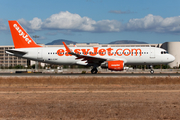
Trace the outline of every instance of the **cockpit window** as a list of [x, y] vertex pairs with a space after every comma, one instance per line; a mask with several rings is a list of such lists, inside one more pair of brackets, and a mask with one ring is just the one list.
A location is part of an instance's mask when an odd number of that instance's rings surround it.
[[161, 51], [161, 54], [168, 54], [168, 52], [166, 51]]

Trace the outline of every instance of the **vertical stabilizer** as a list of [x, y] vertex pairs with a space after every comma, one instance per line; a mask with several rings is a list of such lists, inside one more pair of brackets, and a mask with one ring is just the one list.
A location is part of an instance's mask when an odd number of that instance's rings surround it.
[[38, 45], [33, 41], [33, 40], [22, 27], [17, 21], [9, 21], [8, 20], [10, 29], [12, 36], [12, 37], [14, 44], [15, 48], [28, 48], [39, 47], [43, 47]]

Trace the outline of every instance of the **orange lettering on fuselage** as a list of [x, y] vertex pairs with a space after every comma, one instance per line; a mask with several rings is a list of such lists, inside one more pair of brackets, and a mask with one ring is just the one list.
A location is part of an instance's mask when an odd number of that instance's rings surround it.
[[114, 49], [110, 48], [107, 48], [109, 49], [106, 49], [108, 54], [108, 56], [112, 56], [113, 54], [110, 52]]
[[63, 56], [64, 54], [64, 50], [63, 49], [59, 49], [58, 51], [57, 49], [57, 55], [59, 56]]
[[97, 53], [98, 47], [93, 47], [94, 51], [92, 53], [90, 50], [90, 55], [93, 56], [97, 55]]
[[76, 49], [73, 51], [77, 54], [80, 54], [80, 49]]
[[[81, 54], [85, 55], [96, 56], [98, 53], [100, 56], [109, 55], [107, 56], [112, 56], [114, 52], [114, 56], [123, 56], [121, 55], [127, 56], [131, 56], [129, 55], [133, 56], [133, 55], [137, 56], [139, 54], [140, 57], [142, 54], [142, 50], [140, 48], [136, 49], [135, 48], [131, 49], [126, 48], [124, 49], [120, 49], [122, 48], [117, 49], [114, 51], [113, 51], [114, 49], [113, 48], [109, 48], [105, 49], [102, 48], [98, 50], [98, 47], [93, 47], [92, 51], [89, 50], [91, 49], [74, 49], [74, 52], [77, 54]], [[66, 55], [67, 56], [73, 56], [67, 52], [67, 51], [63, 49], [59, 49], [58, 51], [57, 49], [57, 54], [60, 56]]]
[[[129, 56], [130, 54], [130, 49], [125, 49], [124, 48], [123, 53], [125, 56]], [[126, 53], [127, 53], [127, 54], [126, 55]]]
[[140, 54], [141, 57], [142, 53], [141, 49], [131, 49], [131, 54], [132, 52], [131, 56], [133, 56], [133, 52], [134, 50], [137, 57], [137, 55], [139, 50]]
[[[87, 55], [90, 49], [81, 49], [85, 56], [86, 55]], [[76, 50], [76, 49], [75, 48], [75, 50]]]
[[[116, 52], [118, 56], [122, 56], [122, 52], [121, 54], [122, 50], [123, 49], [117, 49]], [[120, 54], [119, 55], [119, 53], [120, 53]]]
[[106, 54], [106, 50], [104, 49], [100, 49], [98, 52], [100, 56], [104, 56]]

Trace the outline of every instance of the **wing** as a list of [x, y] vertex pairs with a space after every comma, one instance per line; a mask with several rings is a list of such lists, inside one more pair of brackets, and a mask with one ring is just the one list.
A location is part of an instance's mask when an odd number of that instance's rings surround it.
[[125, 64], [127, 61], [126, 59], [118, 57], [111, 57], [113, 56], [109, 57], [107, 57], [101, 56], [103, 57], [98, 56], [100, 57], [87, 55], [78, 54], [70, 50], [70, 49], [65, 43], [64, 41], [63, 43], [65, 47], [67, 52], [72, 55], [76, 56], [76, 60], [79, 59], [81, 59], [81, 61], [78, 61], [77, 64], [82, 65], [93, 65], [100, 66], [101, 64], [102, 63], [106, 61], [115, 61], [119, 60], [124, 61]]
[[76, 56], [76, 60], [79, 59], [81, 59], [81, 62], [77, 62], [77, 64], [84, 64], [85, 66], [84, 62], [85, 63], [88, 65], [89, 65], [93, 64], [91, 65], [95, 64], [100, 65], [102, 62], [107, 61], [107, 58], [99, 57], [95, 56], [85, 55], [78, 54], [70, 50], [70, 49], [65, 43], [64, 41], [63, 43], [65, 47], [67, 52], [72, 55]]

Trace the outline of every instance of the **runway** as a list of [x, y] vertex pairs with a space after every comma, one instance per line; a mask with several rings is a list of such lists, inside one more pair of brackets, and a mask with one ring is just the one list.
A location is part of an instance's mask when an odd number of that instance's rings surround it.
[[87, 77], [89, 76], [94, 77], [92, 76], [97, 77], [119, 77], [117, 76], [121, 77], [119, 76], [128, 77], [135, 77], [144, 76], [149, 77], [147, 76], [152, 77], [163, 77], [176, 76], [180, 76], [180, 73], [156, 73], [152, 74], [148, 73], [104, 73], [92, 74], [88, 73], [84, 74], [78, 73], [0, 73], [1, 78], [2, 77], [4, 76], [8, 77], [9, 75], [9, 77], [13, 76], [11, 77], [16, 76], [36, 76], [34, 77], [42, 76], [40, 77], [47, 76], [63, 76], [67, 77], [72, 76], [82, 76]]
[[96, 94], [101, 93], [179, 93], [180, 91], [180, 90], [130, 90], [126, 91], [128, 90], [124, 90], [112, 91], [114, 90], [108, 91], [109, 90], [103, 91], [96, 91], [98, 90], [92, 91], [87, 90], [85, 91], [81, 91], [83, 90], [79, 91], [75, 90], [76, 91], [66, 91], [68, 90], [64, 91], [65, 90], [50, 91], [45, 90], [43, 91], [19, 91], [13, 90], [15, 91], [0, 91], [0, 94], [8, 94], [6, 93], [10, 94], [14, 94], [18, 93], [25, 94], [33, 94], [31, 93], [36, 94], [50, 94], [48, 93], [53, 94], [61, 94], [59, 93], [63, 94], [62, 93], [66, 94], [71, 93], [80, 93], [78, 94], [87, 93], [95, 93], [93, 94], [98, 93]]

